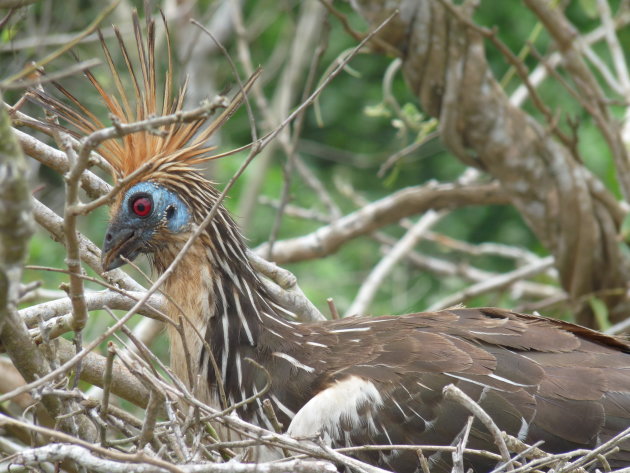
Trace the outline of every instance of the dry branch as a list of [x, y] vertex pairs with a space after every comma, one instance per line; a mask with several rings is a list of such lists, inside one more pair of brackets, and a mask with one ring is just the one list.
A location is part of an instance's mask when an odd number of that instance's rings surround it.
[[462, 405], [481, 421], [485, 427], [489, 430], [500, 451], [503, 461], [508, 464], [507, 470], [512, 472], [513, 468], [510, 462], [510, 455], [500, 430], [491, 418], [480, 406], [461, 390], [452, 384], [447, 386], [443, 390], [443, 394], [445, 398], [456, 402]]
[[347, 316], [364, 314], [380, 286], [395, 264], [408, 253], [418, 242], [423, 236], [426, 231], [441, 220], [446, 214], [444, 211], [438, 212], [430, 210], [419, 219], [398, 242], [386, 256], [375, 266], [370, 274], [363, 283], [354, 301], [346, 312]]
[[123, 462], [100, 457], [95, 455], [86, 448], [76, 445], [53, 444], [45, 446], [21, 451], [12, 458], [12, 465], [38, 466], [44, 463], [53, 463], [71, 459], [91, 471], [103, 473], [128, 473], [131, 467], [136, 473], [284, 473], [289, 471], [297, 473], [333, 473], [337, 472], [335, 465], [329, 462], [306, 460], [290, 460], [282, 462], [256, 463], [218, 463], [188, 464], [175, 466], [167, 465], [162, 466], [151, 463], [144, 463], [141, 455], [135, 462]]
[[11, 312], [15, 312], [19, 295], [19, 288], [22, 272], [22, 266], [27, 254], [28, 243], [34, 230], [29, 190], [27, 180], [27, 167], [24, 157], [12, 132], [9, 117], [0, 97], [0, 333], [5, 319]]
[[439, 310], [454, 306], [463, 302], [471, 298], [490, 291], [499, 289], [513, 284], [523, 279], [542, 272], [551, 267], [554, 261], [552, 257], [546, 257], [523, 266], [513, 271], [495, 276], [479, 282], [457, 293], [451, 295], [444, 299], [433, 304], [428, 310]]
[[[149, 396], [149, 392], [147, 388], [137, 377], [118, 362], [114, 362], [110, 389], [112, 393], [140, 407], [146, 407]], [[103, 387], [103, 377], [106, 367], [106, 358], [95, 353], [90, 353], [85, 356], [83, 361], [81, 373], [81, 379], [95, 386]], [[57, 347], [57, 352], [60, 363], [65, 363], [73, 359], [76, 354], [73, 345], [64, 339], [59, 339]]]
[[[88, 310], [91, 311], [105, 308], [106, 307], [116, 310], [129, 310], [132, 306], [145, 292], [116, 292], [109, 290], [97, 292], [90, 292], [86, 293], [86, 301]], [[41, 320], [49, 320], [67, 314], [71, 311], [71, 301], [67, 298], [50, 301], [28, 307], [19, 311], [20, 315], [28, 327], [34, 327]], [[164, 303], [163, 297], [159, 295], [154, 295], [149, 299], [147, 303], [138, 313], [160, 319], [165, 316], [161, 313]]]
[[[321, 227], [312, 234], [276, 242], [274, 246], [274, 261], [280, 264], [323, 257], [336, 251], [339, 247], [352, 239], [396, 222], [406, 217], [424, 212], [431, 209], [435, 210], [448, 209], [469, 205], [498, 205], [507, 203], [507, 197], [496, 183], [466, 185], [430, 183], [426, 185], [406, 188], [368, 205], [357, 211], [347, 215], [327, 226]], [[266, 254], [268, 245], [262, 244], [254, 250], [259, 254]]]

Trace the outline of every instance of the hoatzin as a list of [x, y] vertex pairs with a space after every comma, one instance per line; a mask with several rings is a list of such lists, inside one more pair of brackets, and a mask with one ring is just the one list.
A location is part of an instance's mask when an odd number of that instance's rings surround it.
[[[266, 393], [288, 433], [296, 437], [320, 436], [333, 447], [378, 444], [450, 445], [457, 441], [470, 412], [443, 397], [442, 388], [453, 383], [479, 403], [501, 429], [530, 444], [540, 440], [550, 453], [597, 446], [630, 425], [630, 343], [568, 323], [494, 308], [457, 309], [397, 316], [355, 317], [316, 323], [295, 323], [293, 314], [269, 293], [246, 257], [246, 246], [235, 222], [221, 205], [215, 216], [171, 273], [162, 289], [170, 298], [169, 313], [177, 322], [184, 313], [186, 343], [190, 358], [186, 358], [180, 335], [171, 329], [171, 365], [175, 373], [187, 381], [187, 362], [208, 381], [200, 397], [216, 405], [220, 382], [229, 402], [235, 403], [256, 395], [271, 377], [271, 389]], [[144, 130], [101, 145], [100, 152], [113, 168], [115, 180], [124, 186], [111, 208], [111, 220], [104, 239], [102, 262], [106, 271], [146, 253], [159, 274], [167, 269], [193, 231], [217, 201], [218, 191], [194, 166], [211, 158], [205, 140], [229, 114], [230, 109], [208, 127], [203, 117], [191, 123], [173, 123], [156, 130]], [[134, 21], [138, 68], [119, 34], [118, 41], [131, 78], [134, 94], [128, 97], [105, 42], [103, 48], [117, 93], [108, 93], [92, 74], [87, 74], [111, 114], [124, 124], [181, 110], [186, 86], [173, 99], [170, 60], [163, 93], [158, 92], [154, 51], [154, 24], [149, 22], [146, 44], [137, 17]], [[85, 135], [104, 125], [64, 88], [60, 89], [73, 104], [42, 95], [38, 98]], [[357, 457], [400, 473], [420, 470], [415, 451], [385, 450], [358, 453]], [[270, 426], [259, 399], [237, 410], [243, 418], [263, 426]], [[467, 446], [492, 451], [493, 442], [486, 429], [475, 421]], [[432, 472], [450, 471], [450, 454], [434, 453], [428, 459]], [[630, 444], [607, 458], [612, 466], [630, 466]], [[494, 462], [472, 455], [465, 461], [478, 472], [491, 470]], [[266, 373], [247, 361], [248, 357], [265, 368]]]

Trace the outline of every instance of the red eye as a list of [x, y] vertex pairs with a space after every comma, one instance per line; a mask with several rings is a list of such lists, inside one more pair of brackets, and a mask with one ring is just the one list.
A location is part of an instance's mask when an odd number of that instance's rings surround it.
[[152, 208], [152, 201], [147, 197], [140, 197], [133, 201], [132, 208], [134, 213], [140, 217], [144, 217], [148, 216], [151, 212]]

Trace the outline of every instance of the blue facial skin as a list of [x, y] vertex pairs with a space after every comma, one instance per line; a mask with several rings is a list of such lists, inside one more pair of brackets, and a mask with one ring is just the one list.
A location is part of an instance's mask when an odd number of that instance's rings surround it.
[[[174, 193], [167, 189], [152, 182], [148, 181], [139, 183], [130, 188], [126, 193], [118, 214], [116, 218], [121, 217], [139, 226], [143, 226], [147, 224], [154, 230], [159, 224], [160, 220], [165, 219], [168, 229], [173, 233], [179, 233], [190, 221], [191, 214], [188, 206]], [[150, 197], [153, 202], [153, 210], [147, 217], [140, 217], [135, 214], [132, 209], [132, 203], [140, 194], [144, 194]]]
[[[171, 233], [179, 233], [187, 227], [191, 220], [191, 213], [189, 208], [177, 195], [166, 188], [149, 181], [136, 184], [127, 191], [118, 212], [108, 226], [103, 247], [102, 261], [104, 269], [108, 271], [124, 264], [123, 257], [131, 261], [137, 257], [140, 253], [149, 251], [151, 240], [157, 230], [165, 226]], [[140, 197], [147, 197], [151, 202], [151, 211], [145, 216], [139, 216], [133, 210], [133, 203]]]

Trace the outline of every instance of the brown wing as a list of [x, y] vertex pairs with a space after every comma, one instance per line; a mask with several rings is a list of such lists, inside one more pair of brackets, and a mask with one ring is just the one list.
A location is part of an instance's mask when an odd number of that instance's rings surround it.
[[[295, 356], [317, 369], [309, 383], [314, 388], [291, 407], [298, 412], [291, 425], [290, 433], [308, 434], [310, 430], [323, 430], [334, 445], [399, 444], [450, 445], [458, 439], [470, 413], [459, 405], [443, 399], [442, 390], [448, 383], [456, 385], [480, 404], [501, 429], [529, 443], [544, 440], [543, 449], [554, 452], [593, 447], [630, 426], [630, 346], [627, 342], [567, 323], [495, 309], [460, 309], [395, 317], [351, 318], [325, 324], [304, 326], [304, 342], [310, 342], [313, 349], [296, 351]], [[396, 451], [364, 454], [364, 459], [397, 471], [415, 471], [418, 464], [415, 452]], [[496, 449], [485, 428], [475, 420], [468, 444], [471, 448]], [[451, 471], [450, 454], [430, 456], [432, 471]], [[630, 444], [608, 459], [616, 466], [627, 466], [630, 462]], [[470, 457], [467, 462], [477, 471], [485, 471], [493, 466], [486, 460]], [[293, 394], [300, 398], [299, 387]]]

